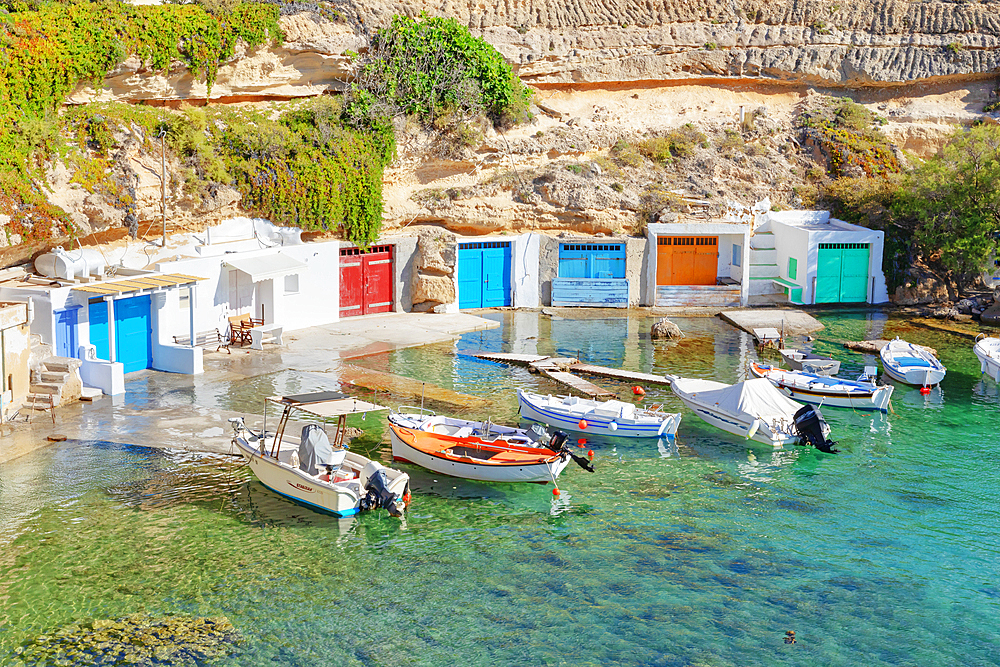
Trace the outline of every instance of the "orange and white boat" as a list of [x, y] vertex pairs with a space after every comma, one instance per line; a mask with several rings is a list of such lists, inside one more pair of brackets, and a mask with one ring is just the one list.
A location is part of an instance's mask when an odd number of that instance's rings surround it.
[[533, 445], [525, 438], [517, 438], [515, 443], [496, 432], [473, 434], [472, 429], [459, 427], [446, 432], [439, 426], [438, 431], [423, 430], [418, 426], [405, 426], [390, 417], [390, 436], [394, 461], [409, 462], [442, 474], [479, 481], [553, 483], [572, 458], [588, 470], [593, 470], [586, 459], [573, 455], [565, 444], [566, 434], [557, 432], [545, 445]]

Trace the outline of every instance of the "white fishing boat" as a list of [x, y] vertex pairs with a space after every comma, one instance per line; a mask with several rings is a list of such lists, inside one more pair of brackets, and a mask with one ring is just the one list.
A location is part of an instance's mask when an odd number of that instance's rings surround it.
[[904, 383], [924, 387], [929, 387], [940, 383], [945, 376], [946, 369], [937, 358], [926, 349], [922, 347], [902, 340], [897, 337], [882, 348], [880, 354], [884, 370], [891, 378]]
[[1000, 338], [996, 337], [988, 337], [981, 333], [977, 338], [973, 350], [980, 362], [981, 366], [981, 373], [984, 373], [1000, 383]]
[[563, 432], [548, 433], [537, 424], [528, 430], [494, 424], [490, 421], [474, 421], [442, 416], [422, 410], [418, 412], [391, 412], [389, 418], [393, 460], [412, 463], [442, 474], [480, 481], [554, 483], [571, 459], [590, 472], [595, 471], [587, 459], [574, 455], [566, 444], [567, 435]]
[[644, 408], [618, 400], [599, 401], [571, 396], [556, 396], [535, 394], [518, 389], [518, 397], [521, 416], [529, 420], [541, 422], [560, 429], [616, 437], [632, 438], [649, 437], [655, 438], [675, 435], [681, 419], [681, 414], [663, 412], [659, 406]]
[[890, 385], [876, 385], [874, 376], [877, 372], [877, 367], [869, 367], [874, 373], [862, 375], [862, 379], [855, 381], [800, 371], [791, 371], [777, 368], [765, 363], [753, 362], [750, 366], [751, 373], [756, 377], [767, 379], [790, 398], [807, 403], [829, 406], [852, 408], [859, 410], [878, 410], [886, 413], [894, 387]]
[[833, 443], [827, 439], [831, 430], [818, 410], [810, 405], [804, 406], [790, 399], [765, 378], [753, 378], [732, 385], [703, 379], [671, 377], [671, 389], [687, 406], [706, 422], [730, 433], [777, 447], [789, 444], [811, 444], [822, 451], [834, 452]]
[[[247, 426], [242, 418], [229, 418], [233, 428], [233, 445], [248, 463], [252, 471], [264, 485], [279, 494], [304, 505], [340, 516], [348, 516], [364, 510], [385, 508], [394, 516], [400, 516], [410, 497], [408, 475], [348, 450], [343, 443], [347, 415], [381, 411], [388, 408], [333, 392], [319, 392], [311, 394], [266, 398], [265, 403], [265, 430], [255, 432]], [[267, 405], [275, 405], [282, 409], [276, 432], [266, 432]], [[302, 428], [301, 438], [285, 435], [290, 420], [314, 420]], [[337, 422], [333, 445], [321, 424], [334, 418]]]
[[840, 361], [831, 358], [813, 354], [809, 352], [795, 349], [782, 349], [778, 351], [785, 362], [791, 369], [819, 375], [830, 376], [836, 375], [840, 368]]

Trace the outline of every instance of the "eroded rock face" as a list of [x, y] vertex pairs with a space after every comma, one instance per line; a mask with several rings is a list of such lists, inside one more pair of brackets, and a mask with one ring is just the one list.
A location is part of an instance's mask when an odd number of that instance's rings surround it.
[[912, 305], [947, 302], [950, 298], [948, 286], [939, 276], [920, 266], [915, 266], [908, 271], [905, 283], [897, 288], [892, 301], [898, 305]]
[[413, 272], [411, 286], [413, 310], [417, 312], [425, 312], [434, 310], [440, 306], [454, 303], [456, 299], [455, 277], [457, 254], [457, 244], [455, 235], [443, 229], [427, 228], [421, 230], [418, 236], [417, 251], [413, 261]]

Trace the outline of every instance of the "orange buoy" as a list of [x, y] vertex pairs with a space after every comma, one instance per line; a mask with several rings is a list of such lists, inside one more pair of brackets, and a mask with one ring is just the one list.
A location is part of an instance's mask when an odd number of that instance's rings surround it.
[[558, 496], [557, 497], [560, 495], [560, 491], [558, 488], [554, 488], [552, 492], [554, 496]]
[[644, 389], [640, 386], [634, 386], [632, 389], [633, 393], [638, 396], [643, 396], [646, 394], [645, 393]]
[[580, 430], [584, 430], [588, 427], [588, 422], [584, 419], [582, 419], [578, 421], [578, 426]]
[[578, 444], [581, 448], [582, 447], [587, 443], [587, 439], [585, 438], [582, 438], [578, 439]]
[[588, 450], [588, 457], [593, 460], [594, 454], [593, 450]]
[[921, 387], [919, 391], [921, 395], [928, 395], [931, 391], [930, 387], [926, 386], [922, 387]]

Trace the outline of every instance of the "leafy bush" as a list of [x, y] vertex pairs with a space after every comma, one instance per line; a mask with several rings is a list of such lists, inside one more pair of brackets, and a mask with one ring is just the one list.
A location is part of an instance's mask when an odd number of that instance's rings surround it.
[[661, 137], [654, 137], [641, 142], [637, 147], [639, 153], [651, 160], [663, 165], [672, 163], [675, 158], [685, 158], [693, 156], [697, 146], [707, 142], [707, 137], [691, 124], [690, 123], [671, 131]]
[[420, 21], [397, 15], [392, 18], [390, 25], [374, 34], [369, 52], [359, 67], [358, 81], [353, 85], [348, 112], [359, 126], [380, 115], [414, 114], [430, 126], [442, 113], [451, 115], [456, 125], [484, 113], [496, 127], [507, 128], [527, 118], [530, 93], [495, 49], [483, 39], [472, 36], [468, 29], [453, 19], [422, 16]]

